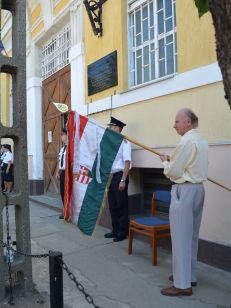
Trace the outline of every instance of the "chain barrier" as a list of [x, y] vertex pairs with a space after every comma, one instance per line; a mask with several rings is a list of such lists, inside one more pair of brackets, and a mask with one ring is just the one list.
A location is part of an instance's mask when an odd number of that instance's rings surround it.
[[69, 269], [66, 263], [61, 259], [59, 259], [60, 266], [65, 270], [69, 277], [75, 284], [77, 288], [84, 296], [86, 300], [89, 304], [91, 304], [96, 308], [101, 308], [95, 304], [93, 299], [85, 290], [85, 289], [81, 283], [77, 281], [77, 280], [75, 276]]
[[7, 244], [0, 239], [0, 242], [3, 248], [7, 247]]
[[12, 251], [16, 254], [18, 254], [26, 257], [35, 258], [45, 258], [49, 257], [50, 254], [49, 253], [39, 254], [30, 254], [22, 252], [18, 250], [16, 250], [12, 248]]
[[18, 250], [16, 250], [12, 247], [10, 247], [8, 248], [7, 243], [3, 242], [5, 241], [0, 240], [1, 245], [3, 248], [6, 247], [13, 252], [15, 253], [13, 254], [18, 254], [26, 257], [37, 258], [46, 258], [50, 256], [50, 254], [49, 253], [39, 254], [30, 254], [22, 252]]
[[9, 299], [9, 303], [10, 305], [14, 305], [13, 296], [13, 290], [12, 273], [11, 265], [10, 254], [10, 248], [11, 250], [10, 243], [11, 245], [9, 238], [10, 238], [9, 229], [9, 206], [8, 208], [9, 203], [9, 199], [7, 194], [3, 193], [6, 199], [6, 204], [5, 202], [6, 208], [6, 220], [7, 238], [7, 244], [5, 244], [7, 249], [7, 255], [6, 255], [8, 262], [9, 281], [9, 290], [10, 294]]
[[[59, 265], [65, 270], [68, 275], [68, 276], [75, 284], [79, 291], [83, 294], [85, 298], [88, 303], [93, 305], [96, 308], [101, 308], [95, 304], [93, 299], [85, 290], [84, 286], [79, 282], [78, 281], [75, 276], [69, 269], [66, 263], [61, 259], [59, 259]], [[50, 256], [50, 253], [53, 251], [49, 251], [49, 253], [41, 254], [32, 254], [24, 253], [20, 251], [16, 250], [11, 247], [9, 247], [9, 250], [12, 250], [15, 254], [19, 254], [26, 257], [37, 258], [46, 258]], [[1, 245], [2, 243], [2, 247], [8, 247], [6, 243], [1, 240], [0, 241]]]
[[[3, 248], [5, 247], [7, 248], [8, 262], [9, 279], [10, 287], [10, 296], [9, 303], [10, 305], [14, 305], [13, 298], [13, 289], [12, 276], [11, 261], [9, 256], [10, 252], [10, 249], [14, 254], [18, 254], [21, 255], [25, 257], [36, 258], [45, 258], [49, 257], [51, 252], [53, 251], [49, 251], [49, 253], [39, 254], [30, 254], [22, 252], [23, 251], [16, 250], [12, 247], [10, 247], [9, 238], [9, 210], [8, 206], [9, 200], [7, 195], [3, 194], [6, 198], [6, 219], [7, 239], [7, 243], [6, 243], [0, 239], [0, 242]], [[101, 308], [95, 304], [93, 299], [85, 290], [84, 286], [79, 282], [75, 276], [69, 269], [66, 263], [61, 259], [59, 259], [59, 264], [62, 268], [67, 273], [69, 278], [74, 282], [78, 290], [84, 295], [85, 299], [88, 303], [92, 305], [96, 308]]]

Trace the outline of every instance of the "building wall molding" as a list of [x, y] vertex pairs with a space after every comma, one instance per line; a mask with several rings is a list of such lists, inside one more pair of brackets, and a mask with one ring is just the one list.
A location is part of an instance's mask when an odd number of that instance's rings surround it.
[[41, 0], [41, 4], [42, 14], [43, 15], [45, 31], [50, 28], [53, 22], [53, 2], [50, 0]]
[[40, 87], [41, 89], [42, 85], [42, 78], [38, 77], [33, 77], [27, 80], [27, 90], [29, 90], [31, 88], [36, 87]]
[[205, 66], [183, 73], [174, 75], [173, 77], [167, 78], [161, 81], [154, 82], [149, 84], [129, 89], [128, 91], [105, 98], [88, 104], [84, 104], [78, 107], [82, 114], [92, 114], [107, 110], [121, 107], [140, 102], [175, 93], [199, 87], [218, 82], [222, 81], [222, 76], [217, 62], [212, 64]]
[[41, 46], [45, 44], [50, 38], [58, 33], [63, 27], [67, 26], [70, 22], [70, 10], [69, 6], [66, 6], [61, 13], [56, 16], [58, 17], [53, 17], [52, 20], [52, 22], [46, 22], [45, 18], [44, 20], [45, 26], [41, 32], [33, 38], [33, 42], [38, 46]]
[[44, 181], [42, 180], [29, 180], [29, 194], [32, 195], [42, 195], [44, 192]]
[[85, 52], [84, 39], [84, 35], [83, 6], [83, 2], [78, 0], [71, 5], [70, 10], [71, 32], [71, 47], [69, 56], [69, 60], [71, 65], [71, 93], [72, 109], [77, 111], [81, 113], [81, 110], [79, 110], [79, 106], [85, 106]]
[[42, 147], [43, 149], [42, 142], [42, 103], [41, 105], [42, 99], [42, 79], [39, 77], [32, 77], [27, 80], [27, 125], [28, 147], [28, 153], [31, 157], [31, 163], [30, 168], [33, 168], [30, 171], [31, 179], [36, 180], [41, 180], [43, 177], [43, 154]]

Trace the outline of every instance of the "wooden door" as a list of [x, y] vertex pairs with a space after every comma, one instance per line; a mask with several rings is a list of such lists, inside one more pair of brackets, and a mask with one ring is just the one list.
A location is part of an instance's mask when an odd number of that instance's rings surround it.
[[55, 194], [59, 194], [59, 183], [56, 179], [56, 174], [58, 166], [58, 154], [62, 146], [61, 141], [61, 131], [65, 124], [65, 120], [63, 115], [56, 109], [52, 102], [64, 103], [68, 105], [70, 110], [71, 104], [71, 91], [70, 68], [70, 64], [64, 68], [45, 80], [43, 82], [43, 142], [44, 164], [44, 193]]

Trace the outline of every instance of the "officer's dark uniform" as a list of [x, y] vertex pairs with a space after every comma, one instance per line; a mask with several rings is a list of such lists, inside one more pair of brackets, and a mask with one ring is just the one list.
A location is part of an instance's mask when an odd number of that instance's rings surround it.
[[[64, 196], [65, 178], [65, 170], [66, 152], [66, 143], [61, 149], [59, 153], [59, 172], [58, 170], [59, 175], [60, 187], [60, 192], [63, 204], [64, 206]], [[63, 127], [61, 137], [62, 139], [62, 136], [66, 136], [67, 134], [66, 128], [65, 130]], [[59, 217], [61, 219], [65, 218], [64, 217], [62, 213]], [[65, 143], [66, 141], [63, 139], [61, 140]]]
[[65, 163], [66, 149], [66, 145], [63, 145], [65, 146], [61, 148], [59, 155], [59, 168], [60, 184], [60, 192], [63, 204], [64, 204], [64, 193], [65, 177]]
[[[112, 168], [112, 179], [111, 183], [109, 187], [108, 196], [109, 206], [112, 222], [112, 232], [105, 234], [105, 238], [114, 238], [114, 241], [118, 241], [122, 240], [126, 238], [128, 233], [128, 226], [129, 222], [128, 217], [128, 188], [129, 178], [123, 179], [122, 178], [125, 165], [125, 161], [131, 161], [131, 145], [128, 141], [124, 140], [121, 145], [114, 162]], [[115, 125], [123, 128], [126, 124], [112, 117], [109, 125]], [[120, 182], [125, 182], [125, 188], [123, 191], [119, 191], [119, 186]]]

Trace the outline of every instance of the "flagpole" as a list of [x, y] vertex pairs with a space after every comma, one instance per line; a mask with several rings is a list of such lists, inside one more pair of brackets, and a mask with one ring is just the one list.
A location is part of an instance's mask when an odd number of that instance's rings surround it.
[[140, 147], [159, 156], [163, 155], [164, 154], [160, 152], [144, 145], [145, 144], [142, 144], [139, 142], [129, 137], [124, 135], [124, 138], [134, 144], [135, 144]]
[[[156, 150], [146, 146], [143, 144], [127, 136], [123, 135], [125, 139], [138, 146], [154, 154], [160, 156], [165, 154]], [[231, 189], [227, 187], [213, 179], [209, 177], [208, 176], [207, 180], [221, 187], [226, 190], [230, 191], [231, 193]], [[104, 129], [106, 128], [101, 125], [97, 124], [96, 123], [95, 121], [91, 121], [93, 125], [94, 124], [97, 125]], [[89, 118], [87, 119], [91, 120], [93, 119]], [[65, 104], [61, 104], [59, 105], [63, 105]]]
[[226, 190], [227, 190], [231, 192], [231, 189], [229, 187], [225, 186], [224, 185], [209, 177], [208, 176], [207, 180], [221, 187]]
[[[160, 152], [144, 145], [137, 141], [129, 137], [124, 135], [124, 138], [134, 144], [135, 144], [140, 147], [159, 156], [163, 155], [164, 154]], [[209, 177], [208, 176], [207, 180], [221, 187], [226, 190], [230, 191], [231, 193], [231, 189], [229, 187], [225, 186], [224, 185]]]
[[8, 57], [9, 57], [7, 52], [6, 51], [5, 46], [4, 48], [5, 56]]

